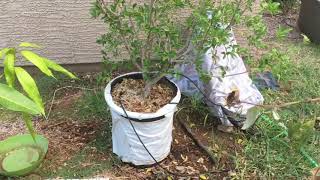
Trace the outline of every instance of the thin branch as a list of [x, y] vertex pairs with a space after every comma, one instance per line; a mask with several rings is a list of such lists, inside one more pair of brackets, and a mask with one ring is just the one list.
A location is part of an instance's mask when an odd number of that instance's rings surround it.
[[47, 116], [45, 116], [45, 119], [48, 120], [50, 116], [50, 114], [52, 110], [53, 105], [55, 100], [56, 94], [57, 92], [62, 90], [65, 89], [71, 88], [76, 89], [87, 90], [91, 91], [95, 91], [95, 89], [86, 88], [82, 87], [66, 86], [64, 87], [59, 88], [54, 91], [50, 106], [50, 108], [49, 108]]
[[[231, 19], [229, 24], [228, 25], [225, 29], [225, 30], [229, 30], [234, 23], [235, 22], [236, 14], [237, 13], [234, 13]], [[247, 11], [249, 7], [247, 6], [241, 11], [240, 16], [241, 16]], [[238, 0], [240, 1], [237, 1], [237, 9], [239, 9], [241, 4], [242, 4], [242, 0]]]
[[276, 105], [277, 104], [264, 105], [258, 104], [242, 101], [238, 102], [241, 103], [248, 104], [260, 107], [267, 109], [282, 108], [283, 108], [294, 105], [304, 103], [315, 103], [320, 102], [320, 97], [312, 99], [307, 99], [299, 101], [290, 102]]
[[201, 142], [200, 140], [196, 138], [196, 137], [192, 132], [190, 128], [183, 122], [179, 119], [178, 120], [179, 123], [186, 132], [188, 135], [194, 142], [197, 146], [201, 148], [201, 150], [205, 152], [208, 156], [213, 164], [216, 164], [217, 163], [217, 159], [216, 158], [213, 154], [209, 149], [209, 148], [202, 143]]
[[[144, 51], [144, 52], [143, 56], [144, 55], [141, 60], [142, 62], [142, 64], [145, 59], [146, 59], [150, 60], [151, 58], [151, 52], [153, 49], [153, 37], [151, 32], [149, 29], [146, 42], [146, 49], [149, 51]], [[155, 11], [154, 5], [155, 5], [156, 0], [150, 0], [149, 9], [150, 13], [149, 11], [149, 28], [153, 27], [154, 26], [154, 22], [153, 15]]]

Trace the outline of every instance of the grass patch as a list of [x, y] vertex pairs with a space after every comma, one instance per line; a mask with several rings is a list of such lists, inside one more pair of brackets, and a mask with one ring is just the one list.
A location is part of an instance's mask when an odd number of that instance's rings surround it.
[[[309, 176], [313, 165], [302, 156], [298, 148], [294, 146], [296, 139], [291, 139], [280, 134], [285, 130], [299, 123], [304, 122], [314, 121], [316, 117], [320, 117], [320, 108], [319, 104], [312, 104], [302, 104], [291, 106], [285, 109], [277, 110], [281, 118], [279, 121], [273, 120], [271, 114], [269, 116], [271, 123], [267, 120], [259, 120], [256, 124], [258, 131], [255, 136], [247, 136], [245, 143], [246, 145], [243, 153], [238, 155], [237, 160], [238, 173], [236, 178], [243, 179], [254, 177], [258, 177], [264, 179], [272, 179], [305, 178]], [[279, 61], [273, 62], [273, 73], [277, 76], [281, 86], [281, 91], [276, 92], [268, 90], [262, 92], [265, 99], [265, 104], [271, 104], [280, 103], [303, 100], [310, 98], [320, 97], [320, 83], [319, 79], [320, 75], [320, 66], [319, 62], [320, 50], [319, 46], [300, 44], [284, 44], [288, 48], [286, 51], [287, 58], [283, 61]], [[319, 130], [313, 133], [314, 138], [310, 137], [304, 144], [305, 151], [316, 161], [320, 162], [320, 152], [318, 138]], [[295, 135], [301, 135], [298, 131]], [[302, 126], [302, 130], [307, 129]]]
[[97, 118], [105, 120], [110, 120], [111, 115], [107, 106], [107, 104], [105, 100], [103, 90], [98, 90], [100, 91], [86, 91], [83, 96], [81, 100], [77, 103], [77, 109], [79, 109], [79, 117], [81, 117], [83, 119]]

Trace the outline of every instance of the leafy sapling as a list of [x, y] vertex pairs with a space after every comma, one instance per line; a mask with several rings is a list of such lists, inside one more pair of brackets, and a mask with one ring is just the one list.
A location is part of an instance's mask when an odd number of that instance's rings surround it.
[[[53, 61], [41, 56], [27, 49], [34, 48], [42, 48], [36, 44], [24, 42], [19, 45], [19, 48], [13, 48], [11, 47], [0, 49], [0, 59], [3, 59], [4, 74], [1, 77], [5, 76], [6, 84], [0, 83], [0, 106], [10, 110], [22, 113], [22, 116], [25, 123], [30, 134], [31, 134], [34, 139], [36, 134], [32, 122], [32, 116], [36, 115], [40, 115], [45, 116], [45, 110], [42, 99], [35, 81], [29, 73], [22, 67], [16, 66], [16, 59], [18, 52], [26, 60], [30, 62], [34, 65], [44, 74], [53, 78], [54, 78], [52, 71], [56, 71], [64, 74], [73, 79], [76, 79], [76, 76]], [[19, 92], [19, 88], [16, 87], [17, 81], [22, 88], [25, 95], [21, 92]]]
[[[203, 80], [209, 80], [211, 76], [202, 69], [202, 59], [204, 54], [212, 47], [225, 46], [229, 43], [230, 37], [231, 27], [236, 24], [246, 22], [248, 18], [244, 13], [250, 10], [253, 4], [253, 0], [237, 0], [216, 2], [212, 0], [202, 0], [196, 3], [186, 0], [151, 0], [140, 3], [132, 3], [131, 1], [119, 0], [112, 1], [99, 0], [95, 0], [90, 12], [93, 18], [100, 18], [107, 26], [106, 34], [104, 34], [96, 41], [103, 46], [103, 50], [104, 60], [115, 62], [124, 61], [129, 62], [134, 65], [135, 69], [141, 71], [146, 82], [145, 90], [147, 95], [151, 86], [156, 83], [163, 77], [169, 74], [176, 73], [175, 64], [186, 64], [190, 63], [195, 65], [199, 74]], [[253, 33], [258, 35], [252, 37], [253, 44], [260, 45], [265, 31], [264, 26], [260, 25], [259, 29], [253, 27]], [[234, 45], [228, 45], [226, 55], [235, 55], [238, 48]], [[260, 21], [261, 19], [252, 17], [252, 21], [247, 26], [255, 26], [255, 20]], [[180, 17], [183, 12], [184, 18]]]

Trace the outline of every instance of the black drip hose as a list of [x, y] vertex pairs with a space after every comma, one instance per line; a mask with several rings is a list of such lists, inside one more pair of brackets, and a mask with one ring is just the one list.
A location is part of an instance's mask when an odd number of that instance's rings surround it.
[[208, 97], [206, 95], [198, 86], [192, 79], [185, 75], [180, 73], [174, 73], [176, 72], [172, 73], [178, 75], [182, 76], [192, 83], [198, 90], [203, 96], [206, 100], [212, 104], [211, 106], [207, 105], [210, 107], [215, 107], [212, 105], [218, 106], [222, 109], [223, 113], [225, 113], [226, 116], [225, 117], [216, 115], [212, 115], [217, 118], [224, 119], [227, 117], [227, 118], [231, 123], [234, 126], [239, 128], [240, 127], [241, 127], [240, 123], [244, 121], [245, 120], [239, 121], [235, 120], [233, 116], [227, 115], [229, 114], [228, 110], [227, 110], [220, 104], [218, 104], [214, 102]]
[[[182, 177], [192, 177], [200, 175], [201, 174], [194, 175], [184, 174], [180, 173], [176, 173], [171, 171], [166, 168], [165, 168], [158, 162], [145, 145], [141, 139], [134, 126], [132, 122], [132, 118], [129, 117], [121, 100], [121, 97], [120, 99], [120, 104], [123, 111], [124, 111], [125, 117], [129, 122], [133, 130], [139, 141], [150, 156], [154, 161], [156, 165], [158, 165], [161, 169], [165, 170], [168, 174], [175, 176]], [[213, 102], [210, 98], [208, 98], [205, 94], [197, 85], [194, 81], [187, 76], [183, 74], [177, 73], [173, 73], [179, 75], [180, 75], [184, 77], [192, 83], [199, 91], [211, 104], [221, 107], [224, 113], [226, 113], [226, 109], [221, 105]], [[234, 120], [233, 118], [227, 115], [225, 116], [230, 118], [227, 119], [234, 125], [234, 126], [239, 127], [239, 121]], [[215, 173], [219, 172], [219, 173], [223, 172], [227, 172], [229, 170], [226, 170], [222, 171], [218, 171]], [[221, 118], [226, 118], [224, 117], [218, 116], [214, 116], [214, 117]], [[202, 174], [204, 173], [200, 173]]]
[[[121, 107], [125, 114], [135, 134], [138, 138], [138, 139], [144, 148], [150, 156], [154, 161], [156, 165], [158, 165], [161, 169], [165, 170], [168, 174], [179, 177], [193, 177], [198, 176], [205, 173], [203, 173], [195, 174], [194, 175], [179, 173], [173, 172], [164, 167], [158, 162], [145, 145], [141, 139], [134, 126], [131, 119], [129, 119], [129, 117], [122, 103], [121, 98], [120, 99], [120, 103]], [[228, 171], [230, 170], [224, 170], [220, 171], [215, 171], [215, 173], [229, 172]], [[204, 172], [206, 173], [208, 172]]]

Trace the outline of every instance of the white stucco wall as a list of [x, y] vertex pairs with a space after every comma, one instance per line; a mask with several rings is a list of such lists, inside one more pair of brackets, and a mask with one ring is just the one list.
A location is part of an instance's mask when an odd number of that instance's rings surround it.
[[10, 46], [14, 46], [23, 41], [36, 43], [44, 47], [46, 47], [38, 52], [42, 55], [62, 63], [78, 63], [97, 62], [101, 61], [100, 46], [95, 42], [98, 35], [104, 33], [104, 25], [98, 20], [91, 19], [89, 12], [92, 0], [0, 0], [0, 48]]

